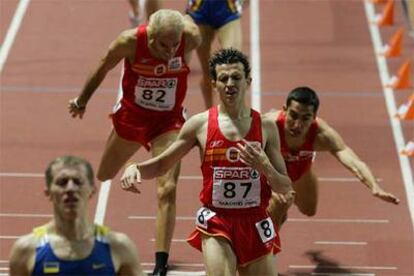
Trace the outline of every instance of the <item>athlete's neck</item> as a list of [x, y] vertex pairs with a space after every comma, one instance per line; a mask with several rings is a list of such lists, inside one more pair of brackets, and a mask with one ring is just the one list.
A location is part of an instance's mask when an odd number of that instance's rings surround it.
[[68, 240], [83, 240], [88, 238], [94, 234], [94, 224], [89, 221], [86, 216], [84, 217], [78, 217], [70, 220], [57, 216], [56, 215], [54, 219], [51, 223], [50, 227], [51, 231], [61, 236], [63, 236]]
[[251, 113], [249, 108], [244, 105], [240, 107], [229, 107], [222, 104], [218, 105], [218, 112], [221, 118], [227, 118], [234, 121], [239, 121], [248, 118], [250, 118]]

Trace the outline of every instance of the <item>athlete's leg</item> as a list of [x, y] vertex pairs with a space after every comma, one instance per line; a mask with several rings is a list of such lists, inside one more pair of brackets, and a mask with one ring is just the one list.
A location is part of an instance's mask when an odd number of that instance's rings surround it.
[[298, 181], [293, 183], [293, 187], [296, 192], [294, 204], [295, 203], [302, 214], [309, 216], [314, 216], [317, 210], [318, 196], [318, 181], [316, 176], [310, 168]]
[[216, 276], [232, 276], [236, 275], [237, 265], [237, 259], [228, 241], [221, 237], [209, 236], [202, 234], [202, 246], [204, 262], [205, 263], [207, 275]]
[[129, 0], [129, 1], [131, 8], [132, 14], [136, 17], [138, 17], [140, 12], [138, 0]]
[[276, 260], [275, 256], [271, 253], [256, 261], [251, 263], [248, 265], [244, 267], [239, 267], [238, 271], [240, 276], [248, 276], [255, 275], [272, 276], [277, 275], [277, 269]]
[[[162, 270], [166, 267], [175, 225], [176, 209], [176, 187], [178, 179], [180, 166], [178, 163], [164, 175], [157, 178], [157, 188], [158, 208], [156, 222], [156, 231], [155, 235], [156, 239], [156, 266], [154, 272], [160, 269]], [[171, 143], [175, 141], [179, 131], [170, 131], [156, 138], [152, 143], [152, 155], [156, 156], [162, 153]]]
[[101, 159], [97, 174], [97, 178], [101, 181], [105, 181], [114, 178], [119, 171], [132, 156], [141, 146], [139, 143], [129, 141], [124, 139], [117, 135], [117, 134], [113, 128], [107, 141], [103, 155]]
[[269, 202], [269, 204], [267, 208], [267, 211], [272, 220], [273, 224], [280, 230], [282, 224], [286, 221], [287, 217], [287, 212], [291, 204], [284, 203], [280, 198], [280, 195], [276, 193], [272, 193], [272, 196]]
[[200, 63], [202, 71], [202, 77], [200, 81], [200, 86], [202, 94], [206, 108], [210, 108], [213, 104], [213, 97], [211, 83], [209, 75], [209, 68], [208, 61], [210, 57], [212, 43], [214, 39], [215, 35], [215, 30], [211, 27], [207, 25], [199, 25], [199, 29], [201, 34], [202, 39], [202, 43], [197, 49], [197, 53]]
[[146, 13], [147, 17], [148, 20], [150, 16], [150, 15], [157, 11], [157, 10], [161, 9], [162, 4], [162, 0], [147, 0], [145, 4]]
[[218, 30], [218, 36], [219, 42], [222, 48], [227, 48], [231, 47], [236, 49], [241, 50], [242, 46], [242, 37], [241, 22], [240, 17], [239, 19], [233, 20], [224, 25], [220, 28]]

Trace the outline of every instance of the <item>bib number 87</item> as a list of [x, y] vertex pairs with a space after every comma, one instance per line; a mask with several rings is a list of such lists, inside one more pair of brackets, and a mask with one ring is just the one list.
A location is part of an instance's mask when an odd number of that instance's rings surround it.
[[[236, 197], [237, 193], [236, 192], [236, 184], [232, 182], [227, 182], [225, 183], [224, 184], [224, 191], [223, 193], [224, 197], [228, 199]], [[252, 183], [250, 182], [243, 182], [245, 183], [240, 183], [240, 187], [244, 188], [243, 198], [246, 198], [252, 186]]]

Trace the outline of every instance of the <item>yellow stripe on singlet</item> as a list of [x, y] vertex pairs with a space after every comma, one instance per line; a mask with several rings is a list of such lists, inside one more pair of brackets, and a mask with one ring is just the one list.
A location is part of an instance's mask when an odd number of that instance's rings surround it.
[[194, 0], [192, 3], [191, 7], [190, 5], [190, 9], [193, 13], [194, 12], [199, 10], [201, 5], [203, 1], [204, 0]]
[[234, 13], [238, 12], [237, 7], [235, 3], [236, 0], [227, 0], [228, 6], [230, 10]]

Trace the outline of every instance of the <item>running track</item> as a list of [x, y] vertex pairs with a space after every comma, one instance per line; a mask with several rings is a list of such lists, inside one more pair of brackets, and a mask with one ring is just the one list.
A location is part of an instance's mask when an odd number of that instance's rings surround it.
[[[318, 90], [321, 100], [320, 115], [335, 127], [350, 145], [370, 166], [385, 188], [401, 198], [400, 206], [393, 206], [377, 200], [328, 154], [319, 154], [314, 167], [321, 179], [319, 210], [317, 216], [310, 218], [300, 215], [294, 206], [290, 212], [290, 219], [281, 232], [284, 251], [278, 257], [279, 271], [285, 275], [414, 275], [414, 244], [412, 202], [410, 211], [409, 199], [413, 188], [413, 160], [399, 159], [397, 148], [401, 140], [406, 141], [413, 137], [413, 124], [390, 121], [389, 92], [397, 104], [408, 98], [410, 91], [383, 91], [382, 78], [394, 72], [405, 58], [413, 56], [414, 44], [406, 37], [404, 41], [404, 57], [388, 61], [385, 68], [379, 69], [372, 39], [366, 12], [374, 7], [361, 0], [276, 0], [260, 0], [260, 26], [250, 24], [250, 13], [255, 13], [253, 0], [252, 5], [242, 18], [245, 31], [244, 44], [247, 53], [254, 48], [253, 63], [260, 70], [255, 72], [256, 86], [252, 90], [263, 92], [253, 103], [264, 111], [281, 107], [287, 91], [299, 85], [308, 85]], [[111, 125], [107, 117], [115, 100], [120, 72], [119, 67], [109, 74], [88, 107], [87, 114], [82, 121], [71, 119], [67, 112], [67, 101], [78, 93], [88, 74], [113, 38], [128, 25], [126, 0], [79, 0], [63, 1], [41, 0], [0, 0], [2, 50], [4, 53], [6, 34], [19, 3], [26, 2], [27, 10], [4, 61], [1, 73], [0, 221], [0, 275], [8, 273], [8, 252], [16, 237], [29, 232], [33, 226], [47, 221], [50, 217], [50, 205], [43, 196], [43, 171], [47, 163], [56, 156], [69, 153], [86, 157], [96, 168]], [[114, 229], [126, 232], [136, 242], [144, 268], [150, 270], [153, 265], [154, 243], [152, 239], [156, 206], [154, 182], [148, 181], [142, 184], [142, 196], [122, 192], [118, 185], [119, 175], [109, 187], [109, 199], [95, 212], [98, 196], [91, 201], [91, 216], [101, 220]], [[204, 270], [201, 255], [183, 241], [193, 228], [193, 216], [199, 205], [197, 197], [200, 187], [198, 154], [194, 151], [184, 159], [178, 191], [178, 216], [170, 262], [178, 275], [195, 275]], [[186, 104], [191, 114], [201, 111], [203, 106], [198, 92], [199, 66], [195, 57]], [[397, 27], [405, 24], [399, 1], [396, 2], [396, 26], [380, 29], [380, 39], [385, 41]], [[185, 0], [170, 0], [164, 6], [183, 10]], [[248, 31], [259, 30], [260, 44], [251, 43]], [[141, 150], [137, 159], [146, 159], [149, 155]]]

